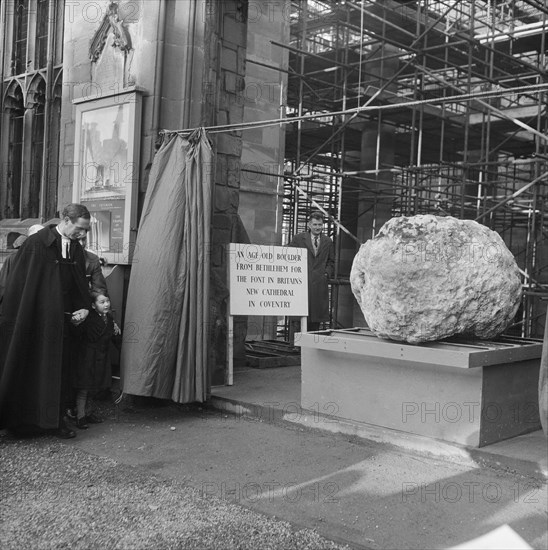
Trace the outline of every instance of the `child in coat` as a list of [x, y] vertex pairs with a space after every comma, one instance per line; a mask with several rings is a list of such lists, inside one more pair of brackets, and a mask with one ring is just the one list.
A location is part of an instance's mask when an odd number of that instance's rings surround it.
[[92, 303], [92, 308], [87, 318], [81, 326], [82, 334], [82, 340], [74, 373], [74, 387], [76, 391], [76, 426], [81, 429], [88, 429], [88, 423], [98, 423], [103, 421], [94, 414], [87, 415], [86, 410], [89, 392], [107, 389], [111, 386], [110, 342], [120, 336], [121, 332], [110, 312], [110, 299], [106, 290], [91, 291]]

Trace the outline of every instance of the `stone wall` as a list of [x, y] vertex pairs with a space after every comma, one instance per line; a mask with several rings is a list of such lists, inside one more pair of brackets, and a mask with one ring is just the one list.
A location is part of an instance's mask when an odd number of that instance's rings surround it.
[[66, 4], [65, 17], [62, 108], [61, 117], [61, 147], [58, 192], [58, 203], [59, 209], [72, 200], [72, 184], [75, 172], [79, 167], [75, 166], [75, 107], [73, 102], [91, 101], [137, 88], [142, 91], [143, 100], [140, 153], [139, 181], [143, 183], [145, 170], [151, 161], [154, 151], [153, 143], [157, 124], [152, 120], [155, 85], [157, 73], [149, 68], [155, 66], [158, 44], [158, 29], [159, 3], [142, 0], [121, 0], [118, 4], [118, 16], [131, 39], [131, 49], [127, 52], [116, 46], [114, 33], [108, 32], [103, 45], [94, 60], [90, 56], [90, 46], [93, 39], [101, 34], [101, 27], [110, 2], [104, 0], [93, 2], [75, 2]]
[[[224, 382], [226, 364], [227, 304], [228, 293], [226, 248], [229, 242], [249, 242], [249, 238], [238, 214], [240, 195], [242, 142], [242, 131], [233, 131], [211, 134], [215, 152], [214, 183], [214, 201], [212, 231], [211, 266], [210, 330], [210, 371], [213, 384], [220, 384]], [[228, 0], [221, 2], [210, 0], [205, 4], [207, 13], [205, 35], [206, 52], [203, 85], [203, 101], [204, 125], [209, 126], [243, 123], [244, 107], [242, 99], [246, 69], [247, 31], [247, 2]], [[243, 345], [246, 333], [246, 318], [235, 318], [235, 355], [243, 360]]]
[[[290, 1], [250, 3], [248, 13], [247, 38], [248, 43], [245, 82], [241, 95], [244, 107], [244, 121], [274, 120], [285, 115], [287, 82], [288, 50], [275, 44], [287, 44], [289, 40], [289, 23]], [[283, 189], [283, 179], [276, 174], [282, 174], [285, 149], [285, 125], [273, 125], [243, 131], [243, 143], [240, 194], [240, 214], [251, 240], [254, 244], [282, 245], [281, 216]], [[253, 316], [248, 319], [248, 339], [275, 338], [277, 319], [273, 317], [263, 317]]]
[[[72, 200], [72, 182], [74, 177], [75, 111], [73, 101], [91, 100], [136, 88], [143, 98], [138, 192], [140, 205], [146, 190], [148, 174], [158, 143], [158, 131], [238, 124], [248, 120], [277, 118], [285, 84], [285, 73], [246, 62], [246, 57], [278, 67], [287, 67], [287, 52], [271, 44], [271, 40], [284, 42], [288, 32], [288, 22], [281, 9], [274, 13], [269, 2], [249, 2], [240, 0], [149, 1], [145, 0], [119, 1], [118, 8], [132, 42], [131, 51], [123, 52], [114, 43], [114, 34], [108, 33], [104, 47], [94, 62], [90, 57], [90, 41], [98, 32], [109, 2], [105, 0], [88, 4], [79, 2], [66, 11], [65, 57], [61, 140], [62, 148], [58, 203], [63, 205]], [[211, 168], [214, 178], [211, 247], [211, 272], [210, 365], [214, 383], [223, 383], [226, 364], [226, 307], [228, 294], [226, 245], [231, 242], [280, 243], [279, 214], [282, 183], [274, 174], [282, 171], [284, 148], [284, 128], [277, 126], [247, 131], [236, 130], [209, 134], [215, 155]], [[247, 327], [247, 319], [237, 319], [235, 330], [241, 358]], [[267, 176], [251, 173], [248, 169], [266, 172]], [[248, 52], [248, 40], [253, 50]]]

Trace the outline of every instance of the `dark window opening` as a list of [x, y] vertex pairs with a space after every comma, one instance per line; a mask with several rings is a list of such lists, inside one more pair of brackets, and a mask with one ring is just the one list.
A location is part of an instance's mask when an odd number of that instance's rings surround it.
[[44, 215], [46, 219], [52, 218], [56, 215], [57, 207], [57, 192], [60, 140], [61, 103], [62, 89], [60, 83], [54, 88], [53, 101], [51, 105], [51, 116], [48, 122], [50, 139], [47, 144], [47, 161], [45, 179], [45, 187], [42, 198], [44, 206]]
[[35, 91], [34, 98], [34, 110], [32, 122], [32, 141], [31, 158], [29, 178], [29, 186], [27, 199], [22, 209], [21, 216], [24, 218], [31, 217], [39, 217], [39, 208], [40, 204], [42, 167], [44, 148], [44, 122], [45, 92], [45, 84], [42, 80]]
[[26, 72], [27, 62], [26, 58], [28, 26], [29, 0], [15, 0], [15, 8], [13, 40], [13, 46], [12, 69], [13, 74], [20, 74]]
[[35, 69], [45, 68], [47, 64], [48, 29], [48, 18], [49, 4], [50, 0], [38, 0], [37, 7], [36, 35], [35, 48]]
[[9, 138], [7, 170], [7, 202], [5, 206], [4, 216], [8, 218], [19, 217], [22, 174], [23, 129], [24, 127], [24, 111], [22, 91], [17, 85], [8, 94], [8, 99], [6, 106], [9, 116]]

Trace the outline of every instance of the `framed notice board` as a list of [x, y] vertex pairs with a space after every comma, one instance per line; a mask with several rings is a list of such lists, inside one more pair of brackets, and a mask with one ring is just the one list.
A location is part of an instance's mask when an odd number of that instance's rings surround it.
[[136, 217], [141, 121], [141, 94], [136, 91], [124, 93], [87, 101], [75, 102], [75, 121], [76, 127], [74, 169], [73, 202], [85, 205], [91, 213], [91, 228], [88, 234], [88, 247], [113, 264], [129, 264], [133, 260]]
[[308, 283], [307, 248], [301, 248], [248, 244], [231, 243], [227, 247], [228, 263], [229, 297], [227, 327], [227, 367], [225, 381], [226, 385], [233, 385], [233, 315], [280, 316], [301, 316], [301, 330], [306, 333], [306, 321], [308, 313]]

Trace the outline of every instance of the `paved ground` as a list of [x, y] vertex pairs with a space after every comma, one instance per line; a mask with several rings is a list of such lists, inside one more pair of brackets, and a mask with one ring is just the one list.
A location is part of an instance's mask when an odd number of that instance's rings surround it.
[[[152, 464], [143, 468], [132, 466], [127, 454], [120, 460], [113, 459], [114, 450], [125, 446], [129, 454], [140, 449], [127, 444], [126, 437], [131, 436], [133, 423], [109, 421], [95, 430], [79, 433], [78, 439], [60, 440], [53, 436], [17, 439], [5, 434], [0, 437], [0, 548], [6, 549], [170, 549], [177, 548], [200, 549], [309, 549], [343, 550], [347, 548], [325, 539], [312, 530], [299, 528], [214, 496], [205, 494], [186, 482], [186, 476], [157, 475]], [[148, 444], [154, 447], [155, 437], [150, 437], [150, 428], [163, 430], [164, 426], [153, 420], [149, 422], [149, 413], [134, 415], [146, 430]]]
[[[31, 529], [40, 544], [33, 547], [78, 546], [78, 532], [90, 533], [104, 547], [183, 548], [330, 548], [328, 539], [357, 548], [449, 548], [507, 523], [534, 548], [547, 548], [547, 484], [533, 476], [436, 460], [377, 443], [370, 443], [263, 418], [259, 420], [195, 407], [151, 407], [147, 405], [116, 413], [111, 409], [109, 421], [79, 433], [76, 439], [65, 442], [49, 438], [20, 442], [4, 438], [2, 445], [3, 516], [10, 530], [3, 530], [0, 546], [15, 548], [32, 539], [18, 540], [38, 518], [53, 525], [68, 514], [81, 495], [85, 510], [77, 519], [41, 536]], [[37, 479], [45, 479], [39, 490], [54, 491], [56, 507], [43, 517], [32, 505]], [[66, 473], [46, 474], [52, 465], [67, 466]], [[94, 472], [90, 481], [81, 473], [80, 462]], [[15, 475], [19, 487], [14, 494], [10, 484]], [[128, 538], [115, 539], [118, 530]], [[129, 518], [124, 525], [124, 505]], [[314, 529], [321, 537], [305, 528]]]

